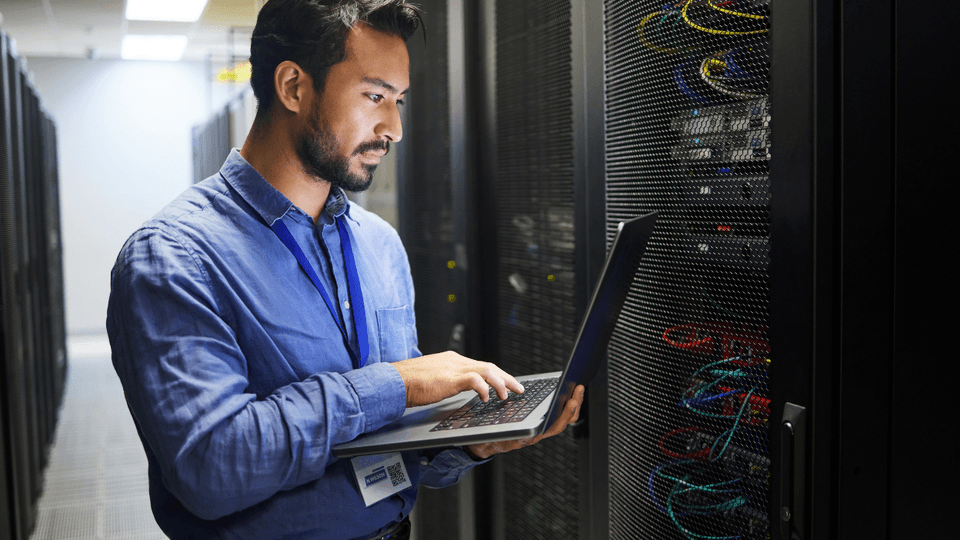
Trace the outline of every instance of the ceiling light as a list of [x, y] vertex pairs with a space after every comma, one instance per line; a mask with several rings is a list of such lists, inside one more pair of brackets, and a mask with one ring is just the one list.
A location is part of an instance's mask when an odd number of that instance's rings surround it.
[[125, 15], [126, 19], [135, 20], [191, 22], [197, 21], [202, 14], [208, 0], [127, 0]]
[[179, 61], [184, 54], [188, 40], [187, 36], [177, 35], [125, 35], [121, 44], [121, 58], [125, 60], [148, 60]]

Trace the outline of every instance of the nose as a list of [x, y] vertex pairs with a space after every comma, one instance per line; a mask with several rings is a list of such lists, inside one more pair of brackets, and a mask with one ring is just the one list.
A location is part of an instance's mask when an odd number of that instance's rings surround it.
[[377, 126], [376, 133], [378, 137], [383, 138], [391, 142], [399, 142], [402, 138], [402, 125], [399, 107], [395, 102], [391, 107], [383, 107], [384, 114]]

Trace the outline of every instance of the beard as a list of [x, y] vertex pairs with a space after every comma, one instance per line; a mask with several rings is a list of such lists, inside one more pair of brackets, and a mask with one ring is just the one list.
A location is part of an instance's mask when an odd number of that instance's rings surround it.
[[363, 164], [361, 173], [353, 173], [350, 169], [350, 158], [367, 151], [377, 150], [389, 152], [389, 143], [385, 141], [368, 141], [357, 146], [349, 156], [338, 153], [341, 146], [340, 141], [328, 126], [320, 120], [318, 111], [314, 111], [308, 121], [308, 128], [300, 135], [296, 148], [297, 155], [305, 171], [316, 179], [328, 182], [349, 192], [362, 192], [370, 187], [377, 164]]

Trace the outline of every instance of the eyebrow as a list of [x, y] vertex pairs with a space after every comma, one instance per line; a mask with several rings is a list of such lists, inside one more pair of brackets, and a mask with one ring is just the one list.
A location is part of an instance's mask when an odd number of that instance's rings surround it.
[[364, 77], [363, 80], [366, 83], [374, 85], [385, 89], [395, 94], [405, 94], [409, 91], [409, 87], [401, 92], [396, 87], [384, 80], [380, 78], [376, 77]]

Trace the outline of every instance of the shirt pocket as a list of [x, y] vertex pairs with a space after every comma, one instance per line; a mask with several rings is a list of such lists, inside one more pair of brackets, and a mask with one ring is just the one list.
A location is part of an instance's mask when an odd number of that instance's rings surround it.
[[415, 344], [412, 308], [405, 306], [400, 308], [378, 309], [376, 313], [377, 321], [380, 358], [380, 362], [394, 362], [404, 360], [411, 357]]

